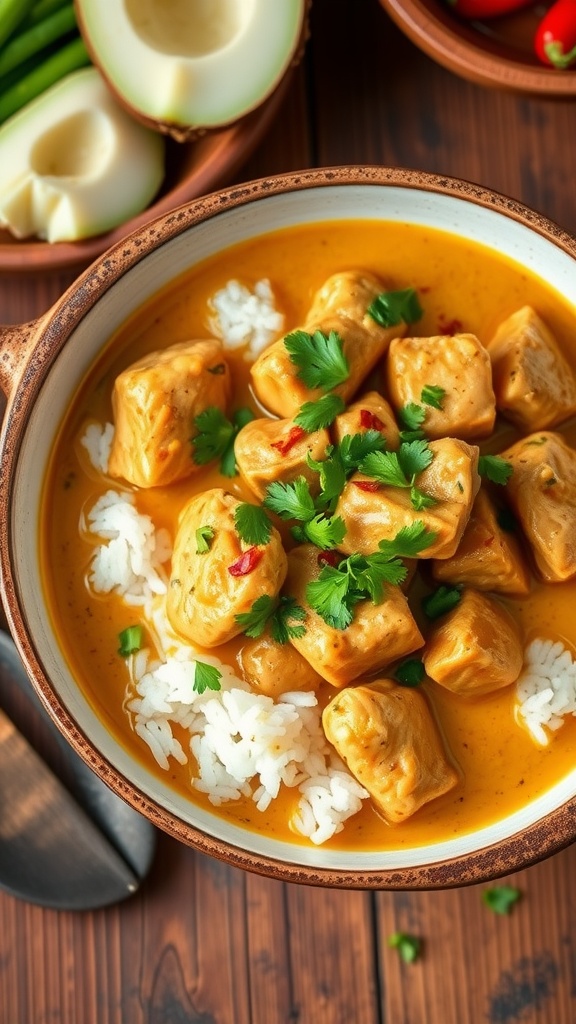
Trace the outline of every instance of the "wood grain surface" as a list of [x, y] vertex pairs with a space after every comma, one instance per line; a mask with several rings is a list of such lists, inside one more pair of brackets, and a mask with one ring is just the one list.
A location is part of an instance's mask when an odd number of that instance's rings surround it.
[[[103, 911], [73, 914], [44, 910], [0, 893], [0, 1024], [533, 1024], [572, 1024], [576, 1019], [576, 854], [573, 848], [505, 880], [520, 889], [523, 897], [508, 916], [496, 915], [484, 905], [481, 886], [440, 892], [406, 893], [335, 891], [285, 884], [227, 867], [162, 836], [152, 871], [137, 894], [126, 902]], [[471, 85], [432, 63], [398, 32], [376, 0], [314, 0], [310, 38], [305, 59], [269, 135], [236, 177], [237, 181], [310, 166], [373, 163], [429, 170], [481, 183], [523, 202], [576, 233], [576, 107], [573, 101], [528, 99]], [[69, 273], [35, 279], [4, 276], [0, 281], [0, 322], [24, 322], [44, 312], [73, 279]], [[387, 939], [400, 930], [422, 940], [422, 956], [413, 964], [404, 964]]]

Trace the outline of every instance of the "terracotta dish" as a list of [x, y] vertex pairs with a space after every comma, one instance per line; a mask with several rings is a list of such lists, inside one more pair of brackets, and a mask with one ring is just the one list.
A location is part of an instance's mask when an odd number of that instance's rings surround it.
[[71, 268], [81, 269], [119, 240], [156, 217], [192, 199], [209, 192], [230, 178], [256, 147], [271, 124], [285, 96], [292, 75], [287, 75], [272, 96], [254, 112], [235, 124], [217, 131], [210, 132], [196, 142], [180, 144], [168, 139], [166, 145], [166, 177], [159, 194], [153, 203], [139, 215], [106, 234], [74, 242], [48, 243], [37, 239], [17, 240], [8, 231], [0, 230], [0, 272], [38, 272]]
[[543, 217], [511, 199], [463, 181], [412, 171], [376, 167], [309, 170], [252, 182], [203, 197], [143, 227], [105, 253], [86, 270], [49, 312], [33, 323], [0, 329], [0, 383], [8, 402], [0, 447], [0, 560], [4, 604], [12, 634], [41, 701], [73, 747], [110, 787], [169, 834], [205, 853], [247, 869], [288, 881], [353, 888], [438, 888], [485, 880], [526, 866], [570, 844], [576, 837], [576, 769], [540, 797], [493, 825], [428, 846], [406, 846], [390, 852], [311, 847], [243, 827], [191, 802], [161, 780], [119, 742], [85, 697], [63, 655], [41, 587], [38, 540], [43, 483], [59, 426], [79, 387], [118, 327], [150, 296], [204, 260], [234, 245], [285, 227], [303, 226], [321, 221], [372, 219], [412, 224], [455, 234], [500, 252], [564, 296], [566, 302], [576, 308], [576, 240]]
[[576, 70], [559, 70], [545, 67], [534, 54], [533, 39], [537, 24], [542, 15], [543, 6], [535, 4], [510, 15], [475, 22], [459, 19], [451, 10], [447, 0], [381, 0], [382, 6], [403, 32], [425, 53], [447, 69], [464, 78], [481, 85], [496, 87], [511, 91], [545, 97], [568, 97], [576, 95]]

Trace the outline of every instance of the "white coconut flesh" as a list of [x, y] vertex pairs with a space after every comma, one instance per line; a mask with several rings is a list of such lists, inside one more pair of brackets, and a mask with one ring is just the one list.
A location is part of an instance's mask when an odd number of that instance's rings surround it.
[[117, 103], [97, 70], [91, 67], [74, 72], [49, 89], [0, 127], [0, 225], [19, 238], [36, 236], [51, 242], [76, 240], [102, 233], [122, 223], [146, 208], [158, 190], [164, 175], [164, 142], [161, 136], [137, 122]]
[[307, 0], [105, 0], [75, 0], [81, 31], [92, 57], [121, 101], [138, 116], [165, 129], [174, 126], [190, 129], [217, 127], [234, 122], [261, 104], [280, 82], [299, 50], [304, 33]]

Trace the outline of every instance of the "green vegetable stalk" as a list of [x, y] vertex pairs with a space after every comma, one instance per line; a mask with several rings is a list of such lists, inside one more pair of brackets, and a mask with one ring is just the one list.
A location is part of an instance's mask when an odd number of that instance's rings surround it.
[[0, 123], [2, 123], [28, 103], [66, 75], [77, 69], [90, 63], [90, 58], [82, 39], [78, 37], [49, 57], [40, 65], [0, 95]]
[[24, 61], [40, 52], [49, 45], [64, 36], [76, 30], [76, 20], [73, 5], [68, 4], [26, 30], [16, 35], [8, 41], [0, 53], [0, 77], [21, 66]]
[[0, 0], [0, 47], [8, 39], [21, 23], [28, 14], [34, 5], [35, 0]]
[[34, 4], [30, 12], [23, 20], [18, 27], [18, 33], [26, 30], [44, 19], [68, 3], [68, 0], [35, 0]]

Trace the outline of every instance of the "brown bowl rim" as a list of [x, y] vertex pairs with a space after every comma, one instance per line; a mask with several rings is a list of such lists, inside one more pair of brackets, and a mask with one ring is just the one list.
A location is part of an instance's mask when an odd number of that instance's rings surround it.
[[484, 882], [529, 866], [569, 846], [576, 838], [576, 796], [520, 832], [474, 852], [431, 864], [372, 871], [303, 865], [247, 851], [189, 825], [130, 783], [97, 750], [69, 714], [44, 673], [39, 653], [26, 628], [26, 611], [20, 604], [11, 551], [11, 493], [22, 439], [30, 411], [50, 367], [77, 324], [122, 274], [185, 230], [217, 214], [259, 198], [313, 188], [355, 184], [409, 188], [451, 195], [498, 212], [530, 227], [576, 260], [576, 239], [547, 218], [519, 202], [474, 183], [436, 174], [406, 169], [354, 165], [315, 169], [263, 178], [201, 197], [139, 229], [106, 252], [87, 269], [37, 325], [36, 344], [19, 383], [9, 398], [9, 415], [5, 418], [2, 440], [3, 473], [0, 482], [0, 567], [2, 571], [3, 597], [10, 629], [41, 702], [76, 751], [113, 790], [165, 832], [194, 849], [238, 867], [283, 881], [348, 889], [440, 889]]
[[576, 96], [576, 71], [547, 68], [543, 65], [529, 64], [513, 57], [503, 46], [491, 48], [487, 39], [468, 22], [461, 22], [436, 0], [380, 0], [381, 5], [395, 23], [416, 46], [441, 65], [455, 74], [480, 85], [551, 98], [563, 98]]

